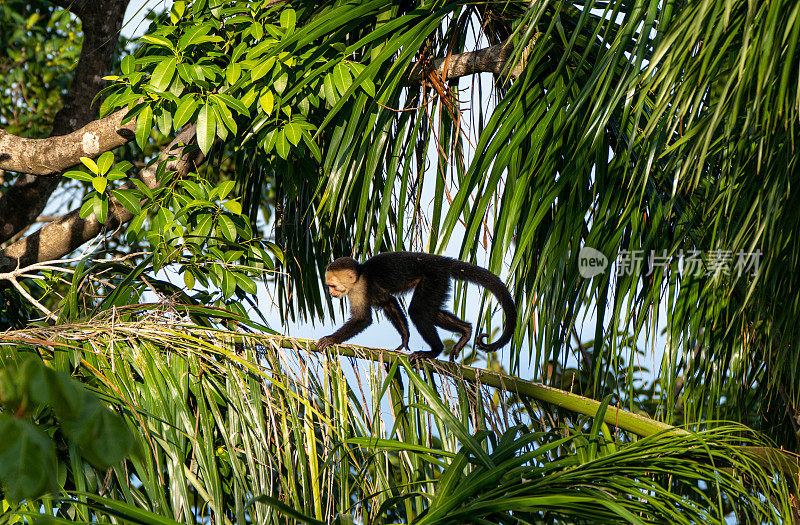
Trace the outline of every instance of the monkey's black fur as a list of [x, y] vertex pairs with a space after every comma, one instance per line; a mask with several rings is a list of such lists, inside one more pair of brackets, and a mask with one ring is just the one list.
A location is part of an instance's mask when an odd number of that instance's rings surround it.
[[[407, 320], [395, 296], [414, 288], [414, 293], [408, 308], [408, 314], [422, 337], [430, 347], [429, 351], [416, 352], [411, 355], [412, 359], [437, 357], [444, 348], [436, 330], [436, 326], [461, 334], [449, 358], [453, 362], [472, 334], [472, 325], [460, 319], [443, 308], [449, 292], [451, 278], [480, 284], [492, 293], [501, 303], [505, 316], [505, 327], [499, 339], [493, 343], [485, 343], [486, 334], [482, 334], [475, 345], [482, 351], [495, 351], [509, 342], [515, 330], [517, 314], [515, 304], [505, 285], [497, 276], [485, 269], [459, 260], [432, 254], [413, 252], [390, 252], [377, 255], [360, 264], [352, 258], [347, 257], [336, 259], [328, 268], [328, 272], [352, 271], [357, 276], [361, 291], [350, 291], [352, 317], [336, 332], [319, 340], [317, 347], [323, 349], [329, 345], [342, 342], [358, 334], [372, 323], [371, 308], [381, 308], [403, 339], [400, 348], [408, 348], [409, 334]], [[367, 297], [353, 297], [354, 292]]]

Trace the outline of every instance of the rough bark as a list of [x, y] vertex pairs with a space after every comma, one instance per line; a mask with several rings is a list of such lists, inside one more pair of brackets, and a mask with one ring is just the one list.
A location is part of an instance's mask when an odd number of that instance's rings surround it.
[[[80, 57], [73, 76], [73, 81], [64, 101], [64, 105], [54, 118], [52, 135], [57, 136], [66, 134], [90, 123], [97, 116], [97, 108], [92, 107], [91, 102], [104, 85], [102, 77], [109, 74], [113, 65], [114, 53], [128, 0], [58, 0], [53, 3], [71, 11], [81, 20], [84, 37]], [[50, 196], [61, 179], [57, 172], [64, 168], [50, 170], [44, 173], [3, 166], [6, 155], [10, 154], [8, 136], [3, 136], [0, 131], [0, 168], [23, 173], [0, 198], [0, 242], [4, 242], [33, 223], [44, 209]], [[53, 164], [50, 159], [43, 157], [30, 157], [31, 163]]]
[[514, 50], [512, 43], [506, 42], [475, 51], [459, 54], [454, 54], [448, 57], [435, 59], [430, 66], [426, 67], [420, 62], [415, 63], [410, 67], [409, 72], [405, 81], [405, 85], [419, 85], [427, 75], [433, 72], [443, 79], [449, 79], [472, 75], [477, 73], [488, 72], [498, 75], [506, 74], [512, 77], [518, 76], [522, 64], [517, 64], [515, 68], [510, 68], [508, 62]]
[[0, 129], [0, 169], [40, 176], [51, 175], [63, 171], [80, 163], [80, 156], [95, 157], [134, 139], [135, 119], [124, 124], [121, 122], [127, 111], [122, 109], [102, 119], [92, 121], [80, 129], [69, 134], [41, 139], [30, 139], [16, 136]]

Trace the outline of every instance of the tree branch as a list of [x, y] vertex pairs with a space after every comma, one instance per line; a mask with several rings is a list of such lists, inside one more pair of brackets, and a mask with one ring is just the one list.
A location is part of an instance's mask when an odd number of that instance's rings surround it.
[[[52, 175], [67, 169], [79, 163], [82, 156], [93, 157], [134, 140], [135, 119], [124, 124], [120, 123], [128, 110], [122, 109], [102, 119], [92, 121], [80, 129], [69, 134], [41, 139], [31, 139], [13, 135], [0, 129], [0, 169], [42, 176]], [[6, 193], [1, 200], [7, 200]]]
[[518, 64], [513, 68], [508, 67], [508, 62], [514, 52], [514, 47], [509, 41], [476, 51], [452, 55], [434, 60], [431, 67], [425, 67], [424, 63], [418, 62], [411, 65], [404, 85], [419, 85], [431, 72], [435, 73], [441, 78], [448, 79], [457, 78], [483, 72], [490, 72], [497, 75], [506, 74], [512, 77], [518, 76], [521, 70], [522, 64]]
[[[0, 253], [0, 272], [4, 272], [44, 261], [59, 259], [99, 235], [104, 228], [112, 230], [132, 219], [133, 215], [116, 201], [111, 198], [107, 220], [104, 225], [92, 214], [85, 218], [80, 218], [78, 209], [72, 211], [30, 235], [12, 244]], [[161, 153], [161, 161], [174, 157], [166, 166], [167, 171], [177, 171], [179, 176], [188, 172], [191, 167], [202, 161], [203, 157], [198, 148], [186, 153], [184, 145], [190, 143], [196, 132], [196, 125], [187, 125]], [[140, 178], [152, 189], [157, 186], [155, 165], [140, 172]]]

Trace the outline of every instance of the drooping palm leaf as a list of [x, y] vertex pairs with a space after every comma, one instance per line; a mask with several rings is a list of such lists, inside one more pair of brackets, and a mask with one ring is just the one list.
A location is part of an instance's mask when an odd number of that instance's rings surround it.
[[[297, 233], [313, 266], [300, 262], [296, 274], [310, 284], [330, 253], [363, 256], [387, 249], [447, 247], [460, 242], [462, 258], [469, 259], [488, 246], [490, 269], [510, 276], [521, 311], [516, 350], [527, 341], [535, 364], [569, 359], [571, 331], [591, 312], [597, 331], [589, 365], [600, 393], [603, 377], [621, 350], [609, 335], [622, 331], [663, 347], [663, 416], [674, 422], [712, 417], [779, 424], [778, 436], [787, 446], [797, 441], [790, 414], [797, 414], [800, 353], [794, 320], [798, 318], [797, 221], [791, 183], [798, 168], [796, 151], [798, 116], [798, 6], [789, 1], [676, 3], [642, 2], [424, 3], [409, 11], [381, 3], [359, 3], [332, 9], [330, 18], [312, 20], [298, 45], [340, 46], [347, 59], [365, 63], [343, 97], [324, 114], [318, 135], [325, 145], [316, 192], [295, 209], [331, 228], [317, 241]], [[474, 91], [458, 92], [455, 78], [442, 84], [405, 85], [413, 63], [472, 51], [507, 40], [514, 47], [510, 64], [519, 66], [514, 76], [496, 76], [496, 105], [485, 119]], [[639, 264], [633, 271], [616, 276], [612, 268], [589, 280], [578, 272], [578, 252], [584, 246], [596, 248], [620, 269], [625, 255], [638, 254]], [[300, 293], [299, 304], [322, 306], [310, 286]], [[760, 256], [759, 272], [739, 272], [738, 264]], [[678, 258], [697, 253], [697, 267], [679, 266]], [[374, 98], [357, 86], [366, 79], [377, 87]], [[474, 140], [464, 134], [469, 115], [473, 115]], [[421, 193], [427, 177], [434, 197]], [[666, 339], [657, 336], [658, 326], [668, 326]], [[468, 159], [469, 138], [476, 153]], [[667, 317], [657, 314], [666, 305]]]
[[[790, 487], [780, 468], [757, 460], [742, 444], [764, 445], [757, 437], [742, 427], [732, 426], [694, 434], [656, 434], [635, 442], [626, 442], [634, 434], [613, 434], [601, 421], [563, 420], [561, 431], [545, 430], [541, 421], [517, 409], [536, 400], [438, 374], [422, 376], [408, 369], [402, 375], [395, 362], [388, 377], [382, 366], [368, 360], [350, 363], [338, 354], [314, 355], [291, 341], [272, 336], [244, 337], [240, 334], [169, 323], [164, 319], [149, 318], [134, 322], [97, 320], [86, 324], [9, 333], [2, 348], [10, 356], [39, 341], [46, 360], [56, 367], [69, 370], [125, 417], [138, 442], [139, 453], [103, 474], [75, 455], [62, 463], [66, 476], [60, 486], [92, 492], [97, 481], [103, 483], [103, 498], [67, 491], [52, 499], [28, 502], [18, 509], [39, 512], [39, 504], [56, 517], [80, 516], [89, 521], [115, 515], [134, 521], [149, 512], [181, 521], [286, 523], [298, 520], [314, 523], [339, 515], [374, 523], [404, 522], [427, 523], [550, 521], [661, 523], [665, 521], [721, 523], [731, 511], [741, 522], [774, 521], [791, 514]], [[544, 405], [536, 405], [542, 418], [548, 411]]]

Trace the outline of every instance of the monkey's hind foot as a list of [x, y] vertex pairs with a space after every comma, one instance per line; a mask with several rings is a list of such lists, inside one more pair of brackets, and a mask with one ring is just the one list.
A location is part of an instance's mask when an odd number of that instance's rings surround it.
[[319, 339], [316, 344], [316, 349], [319, 351], [323, 351], [332, 346], [337, 344], [333, 338], [329, 336], [326, 336]]
[[414, 352], [409, 356], [409, 360], [412, 364], [420, 360], [425, 359], [434, 359], [438, 356], [440, 352], [431, 350], [429, 351], [420, 351]]

